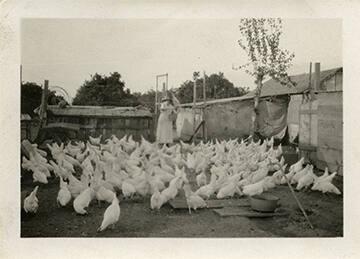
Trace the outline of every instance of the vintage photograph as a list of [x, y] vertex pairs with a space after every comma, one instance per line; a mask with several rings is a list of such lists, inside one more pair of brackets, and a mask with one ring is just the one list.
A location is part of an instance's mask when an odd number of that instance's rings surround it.
[[22, 18], [20, 25], [21, 64], [20, 68], [21, 140], [20, 233], [22, 238], [41, 237], [175, 237], [181, 238], [250, 237], [344, 237], [343, 176], [343, 46], [342, 19], [239, 18], [235, 19], [48, 19]]

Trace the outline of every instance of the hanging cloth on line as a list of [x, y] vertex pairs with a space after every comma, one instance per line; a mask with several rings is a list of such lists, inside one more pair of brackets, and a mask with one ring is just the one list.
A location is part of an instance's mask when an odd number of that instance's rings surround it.
[[287, 114], [288, 106], [290, 99], [287, 95], [283, 97], [273, 97], [268, 100], [264, 100], [260, 101], [258, 108], [259, 108], [258, 122], [259, 128], [259, 133], [263, 136], [268, 138], [273, 136], [281, 139], [285, 136], [287, 125]]

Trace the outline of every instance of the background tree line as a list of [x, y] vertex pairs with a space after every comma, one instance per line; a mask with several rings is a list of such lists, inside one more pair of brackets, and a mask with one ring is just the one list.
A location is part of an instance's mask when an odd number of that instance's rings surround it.
[[[114, 72], [107, 75], [101, 75], [97, 73], [93, 75], [80, 86], [72, 103], [74, 105], [114, 106], [118, 106], [122, 107], [143, 105], [154, 112], [155, 92], [153, 89], [143, 93], [137, 92], [131, 93], [130, 89], [126, 88], [125, 84], [119, 72]], [[206, 90], [206, 96], [207, 100], [217, 99], [240, 96], [249, 92], [249, 87], [237, 87], [222, 74], [224, 73], [220, 72], [205, 76]], [[26, 82], [21, 85], [21, 112], [34, 116], [33, 110], [41, 104], [41, 86], [31, 82]], [[193, 90], [195, 79], [197, 84], [196, 93], [196, 99], [201, 102], [204, 98], [203, 93], [203, 78], [198, 77], [191, 80], [187, 80], [181, 84], [178, 88], [171, 89], [181, 103], [188, 103], [193, 102]], [[62, 96], [57, 96], [55, 92], [51, 92], [48, 101], [49, 104], [57, 104], [63, 99]], [[160, 90], [159, 95], [162, 95]]]
[[[39, 85], [33, 82], [22, 82], [21, 87], [21, 113], [24, 114], [28, 114], [32, 117], [36, 116], [34, 110], [38, 107], [39, 107], [41, 103], [42, 91], [42, 87]], [[63, 96], [58, 95], [57, 96], [56, 91], [49, 91], [48, 96], [48, 104], [51, 105], [57, 105], [61, 102], [64, 101], [66, 102]]]

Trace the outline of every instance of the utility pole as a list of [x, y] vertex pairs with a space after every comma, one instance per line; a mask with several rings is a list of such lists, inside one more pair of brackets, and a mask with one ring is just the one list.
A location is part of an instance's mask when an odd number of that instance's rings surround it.
[[312, 85], [312, 62], [310, 62], [309, 73], [309, 86], [308, 86], [310, 94], [312, 101], [314, 98], [314, 89]]
[[164, 74], [166, 75], [166, 91], [168, 91], [168, 73]]
[[154, 110], [156, 116], [157, 114], [157, 110], [158, 106], [157, 108], [158, 98], [158, 77], [156, 77], [156, 83], [155, 98], [155, 108]]
[[207, 140], [206, 131], [206, 75], [204, 70], [203, 73], [203, 109], [202, 107], [203, 111], [202, 117], [203, 123], [203, 139]]
[[203, 77], [204, 75], [203, 82], [203, 95], [204, 105], [206, 102], [206, 75], [204, 70], [203, 73]]
[[22, 84], [22, 63], [20, 66], [20, 87]]
[[193, 130], [195, 133], [196, 125], [196, 82], [198, 75], [197, 71], [196, 73], [195, 71], [193, 77], [194, 78], [193, 95]]

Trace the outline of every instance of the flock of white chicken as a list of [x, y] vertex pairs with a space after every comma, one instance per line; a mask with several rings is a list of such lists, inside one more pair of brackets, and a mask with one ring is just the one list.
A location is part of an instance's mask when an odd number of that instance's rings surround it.
[[[267, 140], [262, 143], [252, 141], [248, 144], [242, 140], [219, 141], [196, 144], [188, 144], [181, 142], [170, 147], [165, 146], [161, 148], [155, 143], [150, 143], [142, 137], [141, 142], [135, 142], [131, 135], [118, 139], [115, 135], [101, 143], [101, 136], [94, 138], [90, 137], [86, 143], [80, 142], [47, 145], [51, 152], [52, 160], [48, 161], [46, 152], [37, 148], [36, 144], [32, 145], [33, 149], [28, 158], [22, 157], [22, 167], [32, 172], [33, 181], [46, 184], [52, 172], [59, 180], [59, 189], [57, 200], [58, 206], [65, 206], [73, 200], [73, 207], [77, 214], [87, 214], [86, 209], [95, 198], [99, 203], [104, 201], [110, 204], [105, 211], [103, 219], [98, 231], [102, 231], [110, 226], [114, 226], [119, 219], [120, 209], [117, 193], [121, 193], [125, 199], [131, 198], [136, 195], [150, 198], [150, 208], [159, 210], [162, 205], [175, 198], [181, 189], [184, 191], [189, 210], [206, 207], [206, 200], [214, 196], [219, 199], [232, 197], [236, 194], [240, 196], [250, 196], [258, 194], [282, 184], [286, 184], [286, 178], [292, 184], [296, 184], [297, 191], [311, 186], [311, 190], [340, 194], [339, 190], [331, 183], [336, 173], [329, 174], [327, 168], [323, 175], [319, 177], [314, 174], [312, 165], [304, 165], [304, 158], [290, 166], [288, 173], [284, 177], [284, 173], [287, 166], [283, 161], [281, 144], [275, 149], [273, 145], [273, 139]], [[24, 211], [36, 214], [39, 204], [36, 194], [38, 190], [37, 185], [32, 193], [24, 199]], [[196, 183], [198, 187], [195, 191], [191, 188], [188, 178], [192, 174], [196, 174]]]

